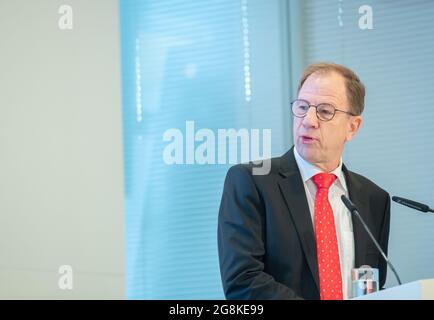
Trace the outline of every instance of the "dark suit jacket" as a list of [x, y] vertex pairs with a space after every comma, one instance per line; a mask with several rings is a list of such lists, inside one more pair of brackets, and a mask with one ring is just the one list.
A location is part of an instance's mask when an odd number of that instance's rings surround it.
[[[252, 175], [252, 164], [241, 164], [231, 167], [227, 174], [220, 206], [218, 221], [218, 244], [221, 276], [226, 299], [319, 299], [319, 281], [315, 239], [311, 217], [301, 176], [292, 149], [281, 157], [271, 159], [271, 172], [266, 175]], [[345, 175], [350, 198], [359, 210], [360, 214], [387, 255], [390, 218], [390, 198], [388, 193], [363, 176], [350, 171], [343, 164], [343, 171]], [[355, 268], [364, 265], [379, 268], [380, 280], [380, 287], [384, 287], [387, 266], [358, 219], [352, 216], [355, 250]]]

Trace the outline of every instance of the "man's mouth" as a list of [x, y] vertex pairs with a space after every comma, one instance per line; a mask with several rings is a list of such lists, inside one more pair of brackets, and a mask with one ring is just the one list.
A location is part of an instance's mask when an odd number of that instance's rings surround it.
[[301, 138], [302, 142], [307, 144], [309, 143], [313, 143], [318, 140], [310, 136], [302, 135]]

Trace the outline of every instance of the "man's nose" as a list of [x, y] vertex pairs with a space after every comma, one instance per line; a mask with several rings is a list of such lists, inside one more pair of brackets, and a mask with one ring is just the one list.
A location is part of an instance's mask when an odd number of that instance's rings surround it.
[[307, 127], [314, 127], [314, 128], [318, 127], [319, 123], [319, 119], [317, 118], [316, 109], [315, 107], [310, 107], [306, 115], [303, 119], [303, 125]]

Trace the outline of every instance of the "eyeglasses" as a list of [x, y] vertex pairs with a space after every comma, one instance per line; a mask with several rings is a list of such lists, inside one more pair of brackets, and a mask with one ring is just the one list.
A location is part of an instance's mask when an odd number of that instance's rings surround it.
[[305, 117], [310, 107], [314, 107], [316, 109], [316, 113], [319, 120], [324, 121], [328, 121], [332, 120], [336, 113], [336, 112], [340, 112], [348, 114], [353, 116], [357, 116], [353, 113], [337, 109], [332, 105], [327, 103], [323, 103], [316, 105], [310, 104], [307, 100], [297, 99], [291, 103], [292, 112], [294, 116], [301, 118]]

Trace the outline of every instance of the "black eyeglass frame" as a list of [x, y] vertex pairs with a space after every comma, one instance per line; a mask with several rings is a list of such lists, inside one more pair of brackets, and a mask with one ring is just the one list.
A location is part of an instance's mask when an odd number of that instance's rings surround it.
[[[328, 103], [321, 103], [317, 105], [311, 104], [306, 100], [302, 99], [295, 99], [290, 103], [291, 105], [291, 111], [294, 116], [300, 118], [304, 118], [307, 114], [310, 107], [314, 107], [316, 110], [316, 114], [318, 119], [325, 122], [330, 121], [333, 119], [337, 111], [340, 112], [348, 114], [352, 116], [357, 116], [357, 115], [351, 112], [346, 111], [338, 109], [332, 104]], [[318, 113], [318, 107], [322, 105], [327, 105], [333, 107], [334, 111], [333, 116], [329, 119], [325, 120], [320, 117]], [[305, 102], [308, 107], [307, 112], [303, 115], [296, 115], [293, 110], [293, 104], [298, 101]]]

